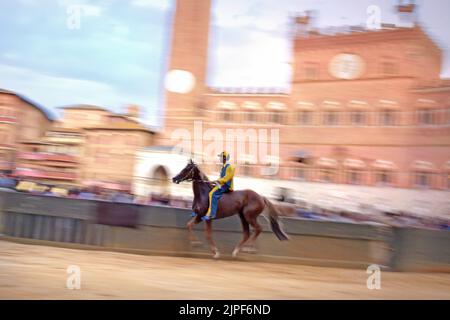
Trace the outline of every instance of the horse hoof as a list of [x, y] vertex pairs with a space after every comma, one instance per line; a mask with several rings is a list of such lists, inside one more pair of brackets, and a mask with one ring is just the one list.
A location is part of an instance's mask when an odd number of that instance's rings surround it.
[[239, 249], [234, 249], [232, 253], [232, 257], [235, 258], [237, 258], [238, 252], [239, 254]]
[[218, 252], [216, 252], [213, 257], [215, 259], [219, 259], [220, 257], [220, 253]]

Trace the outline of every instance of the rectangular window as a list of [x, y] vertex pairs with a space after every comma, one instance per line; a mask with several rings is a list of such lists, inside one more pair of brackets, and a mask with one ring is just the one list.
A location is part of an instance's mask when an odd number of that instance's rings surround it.
[[418, 113], [418, 117], [419, 125], [430, 125], [434, 124], [434, 118], [433, 111], [428, 109], [424, 109], [426, 110], [420, 110]]
[[379, 185], [383, 186], [387, 186], [392, 184], [392, 177], [390, 173], [386, 171], [383, 171], [376, 173], [376, 183]]
[[430, 185], [430, 176], [428, 173], [424, 172], [416, 172], [414, 175], [414, 183], [416, 187], [429, 187]]
[[320, 173], [320, 181], [322, 182], [329, 183], [333, 183], [334, 181], [334, 174], [333, 170], [326, 169], [322, 169]]
[[269, 122], [278, 124], [282, 124], [283, 119], [281, 112], [277, 111], [276, 111], [269, 113]]
[[248, 163], [247, 163], [240, 165], [240, 172], [241, 172], [243, 176], [251, 176], [252, 174], [252, 165]]
[[338, 125], [339, 117], [339, 113], [336, 111], [326, 111], [324, 114], [324, 123], [325, 125], [334, 126]]
[[309, 66], [305, 68], [305, 80], [317, 80], [318, 76], [317, 68], [316, 68], [312, 66]]
[[221, 121], [226, 122], [230, 122], [234, 119], [233, 118], [231, 111], [221, 111], [219, 112], [218, 113], [218, 120]]
[[397, 67], [395, 63], [390, 61], [386, 61], [382, 63], [382, 74], [385, 75], [389, 76], [396, 75], [397, 73]]
[[396, 122], [395, 115], [395, 111], [393, 110], [387, 109], [380, 111], [380, 124], [384, 126], [394, 126]]
[[362, 181], [362, 176], [361, 172], [357, 171], [349, 171], [347, 177], [348, 177], [347, 180], [349, 184], [358, 185], [360, 185]]
[[298, 120], [299, 124], [304, 125], [311, 125], [312, 123], [312, 115], [313, 115], [312, 111], [300, 111], [298, 114]]
[[353, 125], [364, 125], [366, 122], [366, 116], [364, 112], [362, 111], [352, 111], [350, 115], [350, 123]]
[[307, 181], [307, 169], [305, 168], [295, 168], [295, 178], [298, 180], [303, 181]]
[[248, 122], [253, 123], [257, 122], [257, 116], [256, 112], [252, 111], [247, 111], [244, 115], [245, 122]]
[[303, 68], [303, 72], [304, 80], [317, 80], [319, 77], [319, 67], [317, 63], [313, 62], [309, 62], [305, 64]]

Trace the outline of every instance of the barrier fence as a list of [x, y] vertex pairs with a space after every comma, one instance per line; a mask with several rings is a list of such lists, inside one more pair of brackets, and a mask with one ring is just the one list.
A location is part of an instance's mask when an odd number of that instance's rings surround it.
[[[190, 210], [159, 206], [148, 206], [97, 201], [40, 196], [27, 194], [0, 192], [0, 233], [6, 239], [41, 244], [51, 244], [72, 247], [120, 251], [136, 253], [194, 257], [211, 257], [203, 232], [202, 223], [194, 229], [202, 245], [196, 246], [191, 245], [185, 225], [190, 218]], [[266, 220], [261, 217], [259, 222], [263, 225], [263, 231], [257, 242], [258, 254], [242, 253], [238, 259], [248, 261], [260, 261], [357, 268], [366, 268], [373, 263], [397, 271], [435, 271], [450, 272], [450, 233], [446, 231], [405, 228], [393, 228], [387, 226], [320, 221], [286, 218], [281, 218], [285, 231], [290, 235], [290, 242], [279, 242], [270, 229]], [[235, 216], [228, 219], [213, 221], [213, 236], [224, 258], [231, 258], [231, 252], [243, 235], [239, 218]]]

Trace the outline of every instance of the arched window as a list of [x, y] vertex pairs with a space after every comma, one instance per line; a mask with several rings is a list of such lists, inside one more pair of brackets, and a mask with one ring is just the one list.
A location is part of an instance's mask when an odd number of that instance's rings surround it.
[[217, 113], [218, 117], [217, 120], [220, 121], [226, 122], [230, 122], [234, 121], [234, 117], [233, 114], [236, 109], [236, 104], [232, 102], [226, 101], [220, 101], [218, 105], [218, 109]]
[[258, 122], [258, 114], [261, 109], [261, 107], [259, 103], [251, 101], [245, 101], [242, 105], [244, 112], [243, 110], [244, 121], [250, 123], [254, 123]]
[[436, 172], [436, 168], [432, 162], [419, 160], [412, 163], [412, 183], [414, 187], [421, 188], [427, 188], [432, 187], [433, 181], [432, 176]]
[[373, 181], [375, 185], [380, 186], [393, 186], [394, 184], [394, 174], [396, 169], [397, 171], [397, 167], [393, 162], [385, 160], [376, 160], [373, 164], [373, 171], [374, 177]]
[[336, 182], [336, 175], [337, 171], [338, 163], [335, 159], [327, 158], [319, 158], [316, 162], [316, 164], [315, 164], [318, 169], [318, 182], [332, 183]]
[[346, 159], [343, 164], [345, 168], [346, 175], [346, 183], [355, 185], [359, 185], [363, 184], [364, 172], [363, 170], [365, 169], [366, 165], [363, 160], [355, 159]]
[[244, 176], [253, 176], [255, 172], [254, 171], [254, 165], [255, 167], [257, 160], [252, 156], [253, 155], [240, 153], [237, 157], [237, 161], [239, 164], [239, 169], [240, 167], [239, 174], [240, 174]]
[[319, 172], [319, 180], [320, 182], [329, 183], [334, 183], [335, 181], [335, 170], [330, 168], [321, 168]]
[[268, 112], [268, 122], [276, 124], [283, 124], [284, 120], [284, 110], [286, 109], [286, 105], [284, 103], [276, 102], [271, 102], [267, 104]]

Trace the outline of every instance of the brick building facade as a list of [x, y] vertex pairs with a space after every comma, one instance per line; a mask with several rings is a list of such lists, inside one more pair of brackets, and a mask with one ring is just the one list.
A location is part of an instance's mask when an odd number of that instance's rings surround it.
[[36, 140], [43, 136], [46, 131], [54, 121], [54, 116], [41, 106], [22, 95], [8, 90], [0, 89], [0, 172], [6, 172], [10, 173], [15, 168], [15, 164], [18, 156], [17, 151], [19, 149], [21, 142], [25, 141]]
[[[154, 144], [154, 132], [139, 122], [139, 112], [137, 106], [128, 106], [123, 114], [118, 114], [101, 107], [90, 105], [70, 105], [62, 108], [62, 118], [43, 125], [41, 119], [35, 119], [33, 125], [38, 125], [39, 130], [29, 131], [35, 135], [29, 135], [21, 139], [14, 137], [15, 141], [14, 147], [15, 157], [11, 165], [13, 175], [21, 179], [65, 186], [102, 186], [115, 189], [130, 190], [134, 175], [135, 157], [137, 150]], [[29, 115], [25, 114], [21, 119], [31, 119]]]
[[[293, 75], [290, 89], [283, 92], [268, 89], [212, 88], [206, 86], [207, 59], [211, 1], [207, 0], [177, 0], [172, 33], [171, 52], [167, 82], [164, 131], [157, 143], [161, 145], [176, 145], [181, 138], [179, 132], [194, 139], [194, 121], [202, 121], [202, 129], [215, 128], [225, 137], [227, 128], [279, 129], [280, 152], [278, 158], [280, 170], [268, 176], [265, 169], [271, 160], [259, 158], [246, 147], [244, 152], [236, 152], [236, 147], [230, 150], [237, 162], [239, 176], [269, 179], [408, 188], [427, 188], [445, 190], [450, 189], [450, 80], [441, 79], [442, 51], [421, 26], [414, 24], [408, 27], [402, 27], [384, 24], [380, 30], [368, 30], [356, 27], [324, 34], [310, 26], [306, 16], [295, 19], [293, 23], [297, 32], [293, 38]], [[206, 171], [213, 172], [218, 168], [214, 165], [205, 164]], [[214, 158], [212, 153], [205, 156]], [[193, 139], [189, 144], [194, 147]]]

